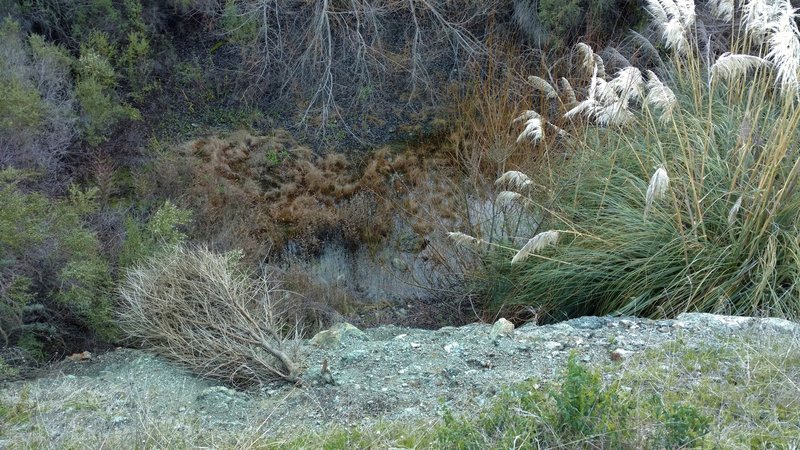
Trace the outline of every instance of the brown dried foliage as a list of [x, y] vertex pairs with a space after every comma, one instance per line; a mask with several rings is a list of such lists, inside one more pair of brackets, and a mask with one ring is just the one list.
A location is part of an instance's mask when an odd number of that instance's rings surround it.
[[442, 192], [430, 192], [439, 182], [431, 183], [433, 167], [442, 166], [442, 159], [428, 147], [416, 154], [409, 150], [397, 153], [385, 148], [366, 156], [333, 153], [323, 156], [316, 155], [308, 148], [295, 143], [287, 132], [279, 130], [270, 136], [254, 136], [241, 131], [224, 137], [211, 137], [195, 140], [181, 147], [178, 156], [166, 157], [156, 162], [148, 188], [152, 192], [166, 192], [195, 212], [192, 236], [223, 249], [243, 249], [247, 257], [256, 260], [265, 257], [270, 249], [281, 249], [290, 239], [312, 254], [326, 238], [336, 236], [353, 245], [376, 244], [389, 234], [399, 205], [420, 230], [430, 230], [432, 225], [420, 225], [434, 215], [427, 208], [428, 201], [417, 197], [442, 198]]
[[267, 274], [257, 283], [240, 268], [238, 254], [219, 255], [204, 249], [189, 249], [182, 247], [163, 253], [128, 271], [120, 289], [119, 324], [132, 339], [203, 376], [225, 380], [236, 386], [259, 385], [277, 378], [296, 383], [300, 375], [296, 352], [290, 334], [293, 327], [284, 311], [291, 301], [290, 294], [280, 290], [273, 277]]

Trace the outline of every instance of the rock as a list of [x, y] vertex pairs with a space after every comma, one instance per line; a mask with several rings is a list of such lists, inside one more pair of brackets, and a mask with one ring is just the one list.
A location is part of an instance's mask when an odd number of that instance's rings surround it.
[[775, 318], [766, 318], [761, 320], [760, 327], [767, 330], [773, 331], [780, 334], [792, 334], [796, 335], [800, 334], [800, 324], [785, 319]]
[[543, 344], [545, 348], [549, 351], [558, 351], [562, 350], [564, 347], [563, 343], [552, 341], [548, 341]]
[[356, 327], [348, 323], [339, 323], [326, 330], [317, 333], [310, 341], [311, 344], [322, 348], [334, 348], [338, 347], [343, 343], [350, 341], [369, 341], [368, 336]]
[[749, 317], [717, 315], [706, 313], [682, 313], [677, 318], [677, 322], [687, 325], [702, 326], [716, 328], [739, 329], [751, 322], [753, 319]]
[[407, 263], [401, 259], [397, 257], [393, 257], [391, 261], [391, 264], [394, 269], [398, 271], [404, 272], [409, 270], [409, 267]]
[[499, 318], [494, 324], [491, 329], [490, 334], [491, 337], [495, 337], [503, 335], [507, 336], [511, 334], [514, 330], [514, 326], [511, 322], [504, 318]]
[[610, 357], [612, 361], [621, 361], [626, 359], [631, 356], [634, 352], [620, 348], [615, 349], [617, 350], [612, 351]]
[[587, 317], [583, 317], [570, 320], [567, 322], [573, 327], [577, 329], [582, 329], [597, 330], [605, 327], [607, 321], [604, 318], [589, 316]]
[[214, 386], [203, 390], [197, 397], [196, 400], [201, 406], [213, 406], [217, 407], [238, 401], [247, 401], [248, 399], [247, 395], [224, 386]]
[[367, 352], [362, 349], [357, 349], [343, 355], [341, 358], [341, 363], [348, 364], [355, 363], [364, 359], [368, 356]]
[[458, 350], [460, 346], [458, 342], [452, 342], [446, 345], [445, 344], [444, 349], [447, 353], [451, 353]]

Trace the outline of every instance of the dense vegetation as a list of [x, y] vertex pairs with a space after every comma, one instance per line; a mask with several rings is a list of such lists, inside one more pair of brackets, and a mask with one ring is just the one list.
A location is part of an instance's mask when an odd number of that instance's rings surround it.
[[[648, 0], [644, 8], [629, 0], [580, 1], [362, 0], [297, 2], [286, 0], [17, 0], [0, 5], [0, 381], [17, 373], [14, 363], [125, 342], [147, 346], [204, 375], [247, 387], [273, 378], [302, 379], [291, 339], [340, 317], [360, 318], [358, 293], [268, 264], [288, 256], [314, 259], [330, 239], [375, 255], [401, 227], [403, 251], [419, 254], [424, 248], [433, 307], [426, 310], [428, 327], [502, 315], [518, 321], [556, 321], [581, 315], [628, 314], [667, 318], [688, 310], [797, 318], [800, 313], [800, 194], [796, 188], [800, 171], [800, 36], [796, 11], [789, 0], [712, 1]], [[445, 414], [443, 424], [426, 431], [348, 431], [324, 436], [329, 447], [397, 445], [462, 448], [513, 447], [521, 440], [532, 446], [680, 447], [709, 442], [706, 436], [716, 427], [715, 439], [756, 447], [771, 439], [752, 432], [774, 413], [778, 424], [797, 423], [789, 410], [742, 410], [727, 422], [675, 397], [640, 401], [573, 362], [560, 383], [546, 392], [531, 383], [508, 390], [495, 406], [472, 420]], [[25, 399], [14, 405], [0, 404], [0, 420], [28, 420]], [[699, 403], [725, 401], [699, 391], [682, 390]], [[732, 422], [748, 428], [741, 436], [722, 432]], [[275, 445], [302, 448], [317, 436]], [[627, 426], [635, 418], [645, 433]]]
[[795, 11], [789, 2], [751, 2], [735, 14], [719, 5], [712, 9], [723, 23], [720, 43], [699, 36], [703, 26], [693, 3], [648, 2], [654, 24], [662, 30], [666, 54], [647, 72], [630, 65], [612, 75], [588, 45], [577, 44], [586, 79], [581, 102], [567, 81], [559, 92], [545, 79], [530, 77], [547, 108], [525, 112], [518, 118], [524, 129], [518, 138], [544, 150], [543, 163], [552, 167], [545, 176], [509, 171], [498, 179], [497, 205], [504, 223], [502, 232], [476, 238], [454, 233], [455, 240], [489, 251], [487, 273], [477, 281], [490, 310], [524, 309], [543, 320], [616, 313], [668, 317], [689, 310], [748, 315], [798, 316], [800, 292], [800, 248], [797, 240], [800, 199], [796, 186], [798, 179], [798, 112], [800, 45]]
[[[595, 16], [627, 24], [639, 16], [623, 17], [618, 2], [602, 2], [588, 8], [575, 1], [566, 15], [550, 13], [554, 5], [537, 8], [526, 2], [404, 2], [382, 1], [327, 2], [180, 0], [113, 0], [63, 1], [22, 0], [5, 2], [0, 7], [0, 178], [3, 208], [0, 212], [0, 333], [4, 348], [20, 348], [38, 360], [63, 351], [77, 351], [122, 339], [114, 314], [118, 287], [127, 270], [186, 240], [232, 251], [241, 249], [252, 268], [291, 241], [312, 255], [330, 235], [342, 236], [349, 246], [380, 245], [392, 221], [398, 175], [410, 192], [427, 183], [420, 173], [433, 164], [414, 154], [364, 150], [425, 135], [447, 135], [443, 119], [474, 89], [469, 86], [495, 81], [484, 74], [489, 67], [511, 80], [534, 59], [524, 55], [537, 45], [563, 49], [585, 31], [602, 40], [610, 37], [614, 28], [591, 25]], [[352, 312], [351, 294], [316, 288], [314, 297], [344, 313]], [[309, 285], [302, 275], [288, 276], [290, 289]], [[421, 233], [430, 233], [433, 226], [416, 221]], [[188, 139], [221, 136], [183, 145]], [[318, 314], [308, 313], [310, 320], [320, 322]], [[413, 203], [404, 209], [420, 211]]]
[[[159, 330], [118, 327], [140, 305], [132, 288], [157, 287], [179, 254], [203, 255], [184, 274], [189, 282], [224, 252], [239, 252], [247, 274], [264, 271], [264, 261], [318, 256], [329, 239], [376, 254], [403, 224], [402, 247], [409, 253], [434, 248], [425, 258], [435, 276], [426, 282], [436, 302], [424, 323], [433, 326], [481, 317], [550, 321], [581, 315], [622, 313], [666, 317], [690, 310], [797, 317], [800, 286], [798, 222], [798, 38], [796, 14], [788, 1], [752, 1], [735, 8], [730, 3], [648, 2], [645, 11], [630, 2], [440, 1], [259, 2], [246, 0], [118, 0], [56, 1], [20, 0], [0, 7], [0, 238], [0, 337], [5, 348], [21, 348], [36, 359], [135, 337], [144, 343]], [[338, 315], [359, 315], [357, 293], [311, 280], [307, 273], [276, 274], [288, 289], [299, 291], [289, 308], [310, 332]], [[277, 287], [246, 294], [243, 310], [261, 305]], [[194, 308], [197, 284], [188, 283], [185, 308]], [[225, 291], [225, 280], [211, 279], [203, 289]], [[281, 324], [276, 343], [293, 327]], [[193, 249], [200, 243], [221, 254]]]

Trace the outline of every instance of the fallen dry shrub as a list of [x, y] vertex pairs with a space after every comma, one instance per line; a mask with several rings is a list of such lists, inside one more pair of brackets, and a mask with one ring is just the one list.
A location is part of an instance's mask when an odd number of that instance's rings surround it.
[[128, 271], [120, 289], [121, 303], [118, 316], [121, 328], [135, 341], [203, 376], [225, 380], [238, 387], [258, 385], [277, 378], [296, 383], [299, 379], [299, 370], [296, 360], [297, 349], [287, 331], [293, 329], [280, 313], [286, 304], [287, 293], [279, 290], [277, 284], [266, 275], [257, 283], [240, 267], [241, 253], [216, 254], [206, 249], [177, 248], [159, 255]]

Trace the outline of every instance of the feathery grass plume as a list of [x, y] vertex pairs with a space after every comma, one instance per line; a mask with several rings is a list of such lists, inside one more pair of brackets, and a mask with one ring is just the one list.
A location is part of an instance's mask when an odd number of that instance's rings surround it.
[[652, 176], [649, 182], [646, 194], [646, 205], [644, 211], [644, 217], [646, 218], [650, 209], [651, 209], [654, 200], [663, 198], [667, 193], [669, 185], [669, 178], [664, 166], [659, 166], [659, 167]]
[[711, 0], [710, 2], [712, 11], [717, 18], [719, 18], [728, 23], [732, 22], [735, 8], [733, 0]]
[[626, 101], [621, 99], [596, 109], [595, 114], [595, 118], [598, 124], [602, 126], [621, 126], [629, 123], [635, 119], [634, 113], [630, 110]]
[[577, 115], [583, 115], [587, 117], [593, 117], [598, 109], [601, 105], [598, 101], [592, 98], [589, 98], [585, 100], [580, 102], [575, 106], [564, 114], [564, 118], [570, 119]]
[[534, 145], [544, 138], [544, 133], [542, 125], [542, 120], [538, 118], [531, 118], [525, 122], [525, 127], [518, 137], [516, 142], [519, 143], [526, 139], [530, 139], [530, 140]]
[[684, 27], [687, 29], [691, 29], [695, 25], [696, 17], [695, 5], [694, 0], [675, 0], [675, 3], [678, 9], [679, 13], [679, 19]]
[[777, 85], [785, 92], [796, 95], [800, 89], [800, 79], [798, 79], [798, 71], [800, 71], [800, 40], [794, 18], [795, 14], [792, 14], [792, 18], [791, 23], [783, 21], [780, 27], [774, 30], [768, 41], [770, 50], [766, 57], [773, 63], [777, 70]]
[[581, 65], [586, 69], [594, 69], [594, 52], [591, 47], [587, 43], [580, 42], [575, 45], [581, 58]]
[[653, 18], [656, 25], [662, 28], [662, 36], [668, 48], [681, 54], [685, 54], [689, 48], [689, 41], [687, 35], [694, 25], [696, 18], [694, 3], [692, 0], [646, 0], [645, 8]]
[[516, 123], [526, 121], [526, 122], [532, 119], [542, 119], [541, 115], [537, 112], [532, 110], [526, 110], [519, 116], [515, 118], [512, 122], [512, 123]]
[[525, 127], [518, 137], [516, 142], [518, 143], [525, 139], [530, 139], [534, 144], [544, 138], [543, 121], [540, 115], [536, 111], [528, 110], [513, 120], [514, 123], [525, 121]]
[[555, 245], [557, 243], [560, 233], [555, 230], [549, 230], [540, 233], [528, 240], [528, 241], [515, 255], [511, 260], [511, 264], [515, 264], [523, 261], [531, 255], [536, 253], [546, 247]]
[[575, 92], [571, 85], [567, 79], [562, 76], [559, 81], [559, 86], [561, 90], [564, 94], [566, 96], [567, 100], [566, 104], [571, 106], [577, 103], [577, 100]]
[[613, 89], [609, 89], [606, 81], [598, 76], [599, 68], [595, 64], [587, 99], [581, 102], [565, 113], [564, 117], [569, 119], [577, 115], [583, 115], [589, 118], [597, 118], [598, 113], [605, 107], [620, 100]]
[[646, 0], [645, 4], [645, 8], [654, 20], [657, 25], [662, 26], [670, 21], [666, 10], [664, 6], [659, 0]]
[[661, 110], [660, 120], [663, 124], [668, 122], [677, 104], [676, 96], [670, 88], [663, 84], [654, 72], [648, 70], [647, 95], [645, 99], [645, 104], [651, 107], [654, 107]]
[[456, 244], [460, 245], [476, 250], [481, 250], [485, 242], [482, 240], [466, 234], [459, 232], [448, 232], [448, 237], [453, 240]]
[[[621, 99], [613, 85], [601, 78], [597, 78], [593, 84], [593, 92], [589, 97], [595, 98], [603, 105], [608, 105], [620, 101]], [[592, 91], [591, 87], [589, 91]]]
[[495, 185], [505, 185], [511, 188], [519, 190], [524, 189], [533, 184], [528, 176], [521, 172], [512, 170], [506, 172], [500, 177], [496, 180]]
[[602, 58], [594, 52], [590, 46], [580, 41], [576, 46], [578, 50], [578, 53], [581, 57], [581, 65], [588, 70], [593, 70], [596, 76], [605, 77], [605, 66]]
[[612, 89], [619, 97], [623, 102], [627, 103], [632, 100], [638, 99], [643, 97], [643, 78], [640, 70], [632, 66], [629, 66], [619, 70], [614, 79], [607, 83], [607, 88]]
[[550, 83], [542, 78], [537, 76], [529, 76], [528, 81], [532, 84], [534, 88], [543, 93], [547, 98], [552, 99], [557, 98], [558, 96], [556, 91]]
[[738, 198], [730, 210], [727, 219], [728, 225], [733, 225], [740, 209], [743, 201], [743, 196], [739, 196]]
[[770, 33], [770, 29], [782, 15], [781, 7], [773, 0], [751, 0], [745, 2], [742, 7], [742, 23], [747, 31], [756, 39], [758, 43], [763, 43]]
[[519, 193], [511, 191], [501, 191], [496, 198], [495, 203], [501, 207], [517, 204], [518, 201], [523, 198], [523, 195]]
[[662, 36], [666, 44], [667, 48], [673, 50], [679, 54], [685, 54], [689, 47], [689, 42], [686, 35], [687, 31], [685, 27], [678, 18], [670, 20], [665, 26], [664, 24]]
[[768, 61], [762, 58], [756, 56], [744, 54], [733, 54], [727, 52], [722, 54], [712, 66], [710, 71], [711, 73], [710, 83], [715, 79], [728, 80], [732, 78], [738, 78], [744, 75], [751, 69], [759, 66], [768, 65]]

